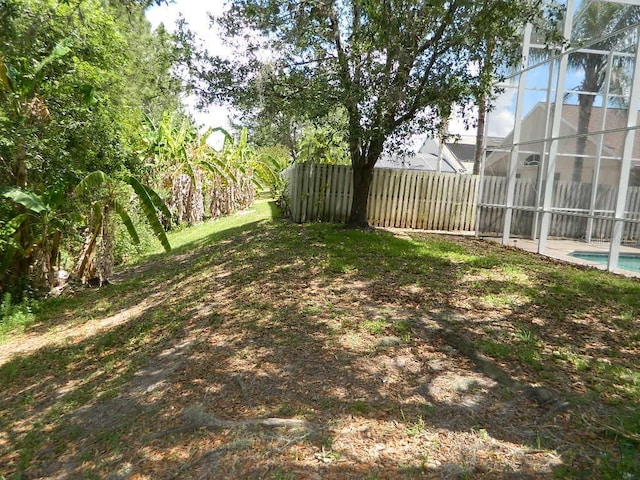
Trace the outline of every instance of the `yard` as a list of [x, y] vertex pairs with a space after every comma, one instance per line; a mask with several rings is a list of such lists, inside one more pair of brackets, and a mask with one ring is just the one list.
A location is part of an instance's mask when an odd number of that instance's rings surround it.
[[156, 254], [120, 271], [114, 284], [47, 301], [32, 324], [4, 336], [0, 351], [0, 478], [94, 479], [453, 479], [640, 478], [640, 363], [640, 281], [573, 266], [471, 238], [352, 230], [329, 224], [293, 224], [273, 216], [273, 204], [262, 201], [251, 211], [179, 232], [170, 239], [175, 248], [172, 254]]

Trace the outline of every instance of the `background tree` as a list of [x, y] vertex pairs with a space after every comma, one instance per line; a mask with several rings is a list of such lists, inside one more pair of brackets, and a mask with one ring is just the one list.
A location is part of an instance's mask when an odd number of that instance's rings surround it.
[[[573, 28], [571, 40], [573, 44], [587, 43], [590, 49], [606, 51], [625, 48], [624, 42], [632, 36], [634, 32], [627, 32], [622, 35], [611, 35], [615, 32], [626, 28], [640, 21], [640, 6], [628, 5], [605, 2], [583, 2], [575, 13], [576, 20]], [[589, 53], [580, 51], [570, 55], [568, 61], [571, 68], [578, 72], [583, 73], [584, 77], [577, 89], [579, 90], [578, 97], [579, 113], [577, 130], [580, 135], [576, 141], [576, 156], [572, 178], [573, 182], [582, 182], [582, 177], [587, 138], [591, 116], [597, 93], [602, 92], [606, 78], [608, 59], [606, 54]], [[613, 73], [619, 72], [618, 78], [624, 77], [624, 73], [631, 60], [624, 57], [617, 57], [613, 66]], [[592, 45], [589, 40], [601, 37], [605, 38]], [[621, 94], [622, 88], [617, 88]]]
[[[0, 264], [4, 265], [0, 285], [0, 290], [11, 289], [17, 298], [32, 286], [41, 286], [43, 277], [51, 280], [53, 266], [51, 255], [63, 247], [70, 256], [78, 250], [76, 231], [83, 226], [78, 215], [82, 206], [70, 195], [77, 183], [90, 172], [100, 170], [110, 177], [124, 178], [141, 170], [142, 165], [136, 151], [142, 131], [141, 113], [160, 117], [163, 110], [179, 108], [178, 94], [182, 85], [171, 74], [175, 58], [172, 38], [162, 31], [153, 32], [144, 18], [143, 5], [135, 1], [105, 2], [97, 0], [80, 0], [76, 2], [57, 2], [50, 0], [6, 0], [0, 3], [0, 153], [0, 190], [11, 195], [0, 197]], [[41, 199], [47, 208], [38, 212], [31, 210], [31, 206], [15, 199]], [[15, 219], [22, 220], [16, 230]], [[14, 197], [17, 188], [22, 196]], [[50, 195], [56, 191], [56, 202]], [[50, 270], [41, 275], [42, 268]]]
[[[233, 0], [227, 14], [220, 21], [229, 36], [244, 35], [243, 54], [232, 60], [209, 58], [208, 69], [199, 69], [200, 86], [207, 92], [205, 100], [227, 100], [246, 108], [253, 102], [255, 107], [268, 106], [270, 110], [303, 112], [317, 118], [342, 107], [346, 113], [348, 128], [347, 138], [349, 155], [353, 169], [354, 197], [348, 224], [355, 226], [367, 226], [367, 202], [374, 166], [385, 148], [395, 149], [412, 133], [437, 133], [442, 118], [447, 118], [453, 104], [463, 105], [487, 91], [487, 84], [472, 65], [485, 57], [482, 40], [490, 33], [501, 46], [501, 56], [490, 57], [493, 64], [513, 64], [519, 61], [520, 32], [524, 24], [542, 15], [541, 2], [510, 0], [433, 2], [417, 0], [374, 2], [362, 0], [336, 1], [316, 1]], [[191, 66], [202, 65], [199, 58]]]

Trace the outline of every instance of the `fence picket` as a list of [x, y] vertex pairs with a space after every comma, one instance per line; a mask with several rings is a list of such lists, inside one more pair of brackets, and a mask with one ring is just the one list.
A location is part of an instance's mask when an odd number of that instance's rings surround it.
[[404, 184], [402, 185], [401, 192], [402, 200], [400, 210], [398, 217], [398, 227], [402, 228], [406, 228], [406, 222], [409, 198], [413, 175], [413, 171], [409, 171], [409, 175], [403, 175], [404, 180]]
[[420, 174], [416, 174], [416, 182], [413, 201], [411, 208], [412, 215], [411, 216], [410, 228], [418, 228], [419, 214], [421, 208], [420, 203], [422, 184], [424, 176]]
[[[480, 215], [478, 225], [479, 233], [501, 233], [504, 220], [507, 180], [503, 177], [483, 177], [482, 199], [478, 198], [480, 183], [478, 176], [393, 169], [376, 169], [373, 176], [367, 213], [370, 225], [382, 227], [397, 227], [436, 230], [475, 231], [476, 216]], [[344, 222], [348, 217], [352, 200], [352, 171], [350, 167], [304, 163], [292, 165], [282, 175], [288, 182], [291, 220], [301, 223], [318, 220]], [[556, 182], [552, 202], [553, 207], [573, 213], [581, 210], [588, 211], [592, 185], [567, 182]], [[553, 213], [551, 220], [550, 237], [585, 238], [587, 223], [585, 218], [570, 214]], [[617, 186], [599, 185], [595, 207], [597, 215], [612, 215], [617, 197]], [[535, 187], [530, 180], [516, 179], [514, 206], [534, 207]], [[513, 234], [528, 236], [532, 233], [533, 212], [514, 209]], [[625, 217], [631, 219], [640, 220], [640, 187], [629, 187]], [[599, 240], [610, 239], [613, 224], [611, 220], [599, 218], [594, 220], [592, 238]], [[636, 243], [640, 238], [640, 223], [626, 223], [623, 241]], [[479, 203], [496, 206], [476, 207]]]

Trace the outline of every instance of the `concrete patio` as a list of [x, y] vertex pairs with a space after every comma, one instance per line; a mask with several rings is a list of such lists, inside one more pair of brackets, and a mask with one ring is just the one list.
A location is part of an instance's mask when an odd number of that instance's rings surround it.
[[[548, 240], [546, 250], [544, 255], [560, 260], [575, 264], [589, 266], [604, 270], [608, 268], [604, 265], [595, 262], [574, 257], [569, 254], [576, 252], [585, 253], [601, 253], [608, 254], [609, 250], [609, 242], [598, 242], [586, 243], [581, 241], [569, 240]], [[538, 241], [527, 239], [517, 239], [511, 238], [508, 245], [528, 251], [536, 253], [538, 250]], [[621, 245], [620, 254], [635, 254], [640, 255], [640, 246], [634, 245]], [[640, 278], [640, 273], [622, 269], [617, 269], [615, 273], [627, 276]], [[483, 237], [484, 239], [501, 243], [501, 238], [495, 237]]]

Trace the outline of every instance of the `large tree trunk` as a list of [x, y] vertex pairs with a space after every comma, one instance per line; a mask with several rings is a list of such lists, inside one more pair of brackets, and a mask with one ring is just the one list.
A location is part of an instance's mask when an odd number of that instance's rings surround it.
[[476, 144], [474, 158], [473, 175], [479, 175], [480, 171], [480, 167], [485, 145], [485, 128], [487, 108], [487, 96], [483, 96], [478, 99], [478, 117], [476, 139]]
[[[476, 139], [476, 146], [474, 158], [473, 174], [477, 176], [480, 172], [480, 166], [485, 147], [485, 127], [486, 123], [488, 99], [487, 95], [482, 95], [477, 99], [478, 117]], [[495, 47], [495, 40], [490, 37], [487, 40], [487, 51], [485, 55], [482, 70], [483, 76], [492, 76], [494, 68], [492, 65], [492, 60]]]
[[584, 158], [583, 156], [586, 152], [587, 136], [585, 135], [589, 130], [589, 125], [593, 106], [595, 99], [595, 95], [581, 94], [579, 97], [579, 114], [577, 130], [579, 134], [584, 134], [576, 138], [576, 154], [572, 178], [572, 182], [581, 183], [584, 166]]
[[353, 164], [353, 200], [349, 217], [346, 223], [347, 226], [359, 228], [366, 228], [369, 226], [367, 216], [367, 212], [368, 198], [372, 181], [374, 168], [367, 164], [361, 165]]

